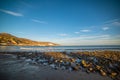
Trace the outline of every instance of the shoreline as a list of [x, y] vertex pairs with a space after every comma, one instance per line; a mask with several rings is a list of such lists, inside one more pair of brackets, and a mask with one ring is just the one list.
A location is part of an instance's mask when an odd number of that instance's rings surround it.
[[107, 46], [100, 45], [98, 46], [0, 46], [0, 52], [75, 52], [88, 51], [92, 51], [90, 52], [95, 51], [100, 51], [98, 50], [103, 51], [107, 51], [105, 50], [114, 51], [120, 51], [120, 46], [116, 45], [110, 46], [105, 45]]
[[[32, 65], [36, 66], [41, 67], [41, 66], [46, 67], [51, 71], [53, 70], [58, 71], [59, 76], [61, 75], [65, 78], [62, 74], [64, 72], [68, 75], [69, 73], [78, 75], [78, 73], [87, 73], [84, 75], [87, 75], [93, 79], [90, 80], [95, 80], [94, 76], [96, 73], [98, 77], [102, 77], [104, 78], [102, 79], [97, 78], [99, 79], [97, 80], [113, 80], [111, 79], [118, 80], [120, 77], [120, 67], [119, 69], [120, 63], [120, 51], [96, 51], [92, 52], [84, 51], [82, 52], [73, 52], [69, 53], [65, 52], [0, 52], [0, 62], [3, 61], [2, 63], [6, 62], [5, 61], [9, 63], [9, 59], [11, 60], [13, 57], [15, 60], [16, 61], [23, 61], [23, 63], [15, 63], [22, 65], [24, 63], [29, 64], [29, 66]], [[4, 65], [0, 64], [1, 66], [5, 66], [6, 68], [6, 69], [10, 67], [8, 65], [7, 67]], [[74, 78], [71, 74], [71, 78], [73, 78], [73, 79], [69, 79], [71, 80], [75, 79]], [[82, 78], [80, 76], [76, 76], [80, 79]], [[87, 78], [83, 77], [85, 78], [81, 80], [86, 80]], [[53, 80], [51, 79], [45, 79], [48, 80]], [[63, 72], [60, 72], [59, 74], [59, 71], [63, 71]], [[52, 76], [50, 77], [54, 77], [56, 76]], [[54, 80], [58, 80], [60, 79], [56, 79]], [[12, 56], [12, 58], [9, 57]], [[5, 74], [7, 72], [6, 70]], [[54, 73], [53, 73], [51, 74], [56, 74]], [[93, 75], [91, 76], [88, 75]], [[7, 60], [8, 58], [8, 62]], [[36, 78], [35, 76], [34, 78]], [[27, 79], [27, 76], [26, 77]]]

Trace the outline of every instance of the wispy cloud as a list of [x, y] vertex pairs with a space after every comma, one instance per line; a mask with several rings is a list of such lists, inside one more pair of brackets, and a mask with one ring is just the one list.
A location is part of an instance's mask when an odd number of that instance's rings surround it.
[[113, 22], [112, 24], [118, 26], [120, 26], [120, 22], [116, 21], [117, 22]]
[[79, 34], [81, 32], [74, 32], [75, 34]]
[[[86, 40], [94, 40], [92, 41], [97, 40], [101, 40], [110, 39], [111, 36], [106, 34], [102, 35], [93, 35], [95, 36], [89, 35], [81, 35], [78, 37], [71, 37], [62, 39], [60, 40], [67, 41], [70, 42], [68, 41], [73, 41]], [[63, 33], [62, 35], [64, 35]], [[65, 35], [66, 35], [66, 34], [65, 33]]]
[[83, 29], [85, 30], [79, 30], [82, 32], [90, 32], [92, 30]]
[[114, 37], [115, 39], [119, 39], [120, 41], [120, 35], [115, 35]]
[[22, 1], [24, 0], [19, 0], [20, 5], [31, 8], [33, 7], [31, 3], [30, 5], [30, 2]]
[[97, 35], [91, 36], [93, 35], [89, 36], [91, 35], [87, 36], [89, 35], [82, 35], [78, 37], [77, 38], [81, 40], [85, 40], [88, 39], [89, 40], [94, 39], [92, 40], [97, 39], [109, 39], [110, 37], [110, 35], [106, 35], [108, 34], [104, 35]]
[[111, 35], [105, 34], [103, 35], [93, 35], [95, 36], [91, 35], [82, 35], [78, 37], [75, 37], [63, 38], [56, 40], [59, 44], [66, 45], [120, 45], [119, 41], [120, 43], [120, 39], [116, 38], [118, 39], [115, 38], [120, 36], [117, 36], [113, 38], [113, 36], [111, 39]]
[[43, 24], [47, 24], [47, 22], [38, 20], [36, 19], [32, 19], [33, 22], [35, 22]]
[[60, 36], [67, 36], [69, 34], [64, 34], [66, 33], [62, 34], [57, 34]]
[[101, 29], [105, 31], [109, 29], [109, 27], [103, 27], [103, 28]]
[[115, 22], [119, 20], [120, 19], [112, 19], [114, 20], [109, 20], [103, 23], [105, 23], [106, 24]]
[[13, 16], [23, 16], [23, 14], [15, 12], [8, 10], [0, 9], [0, 11]]
[[105, 22], [104, 26], [106, 26], [106, 25], [111, 27], [114, 26], [120, 26], [120, 20], [118, 19], [115, 19]]

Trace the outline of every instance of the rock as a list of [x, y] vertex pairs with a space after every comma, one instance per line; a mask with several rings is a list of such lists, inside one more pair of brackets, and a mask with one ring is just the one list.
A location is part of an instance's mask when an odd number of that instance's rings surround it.
[[72, 67], [70, 67], [68, 68], [70, 72], [73, 71]]
[[44, 59], [40, 59], [36, 62], [40, 63], [44, 63], [49, 61]]
[[90, 73], [92, 70], [93, 72], [93, 68], [89, 68]]
[[52, 57], [51, 56], [50, 61], [53, 61], [55, 59]]
[[32, 60], [30, 59], [26, 59], [25, 62], [32, 62]]
[[88, 73], [93, 72], [93, 68], [88, 68], [86, 72]]
[[65, 65], [70, 65], [70, 62], [66, 62]]
[[99, 62], [98, 61], [95, 57], [93, 60], [95, 64]]
[[83, 65], [87, 63], [85, 62], [87, 61], [83, 60], [81, 62]]
[[11, 55], [11, 58], [16, 59], [18, 57], [15, 55]]
[[106, 76], [106, 74], [101, 68], [100, 72], [102, 76]]
[[62, 61], [64, 60], [60, 60], [60, 63], [64, 62]]
[[20, 59], [25, 60], [27, 58], [25, 57], [20, 57]]
[[64, 66], [62, 66], [61, 69], [64, 70], [67, 68]]
[[59, 60], [55, 60], [55, 63], [59, 62], [57, 61]]
[[54, 70], [56, 66], [54, 65], [56, 64], [50, 64], [50, 68], [51, 66]]
[[82, 61], [80, 59], [76, 59], [76, 61], [74, 62], [80, 63]]
[[71, 58], [70, 57], [71, 61], [71, 62], [75, 62], [75, 59]]
[[80, 69], [83, 71], [85, 71], [85, 67], [84, 69], [83, 66], [80, 66]]
[[96, 64], [96, 69], [99, 70], [101, 69], [101, 66], [97, 65]]
[[37, 64], [38, 63], [34, 60], [33, 59], [31, 63], [33, 64]]
[[47, 66], [49, 64], [47, 63], [43, 63], [44, 66]]
[[110, 78], [114, 78], [117, 74], [118, 73], [112, 72], [110, 76], [112, 77]]
[[79, 70], [79, 67], [75, 64], [77, 63], [71, 63], [71, 68], [72, 66], [73, 70]]
[[76, 67], [76, 63], [71, 63], [71, 67]]
[[32, 53], [28, 53], [28, 55], [32, 55]]

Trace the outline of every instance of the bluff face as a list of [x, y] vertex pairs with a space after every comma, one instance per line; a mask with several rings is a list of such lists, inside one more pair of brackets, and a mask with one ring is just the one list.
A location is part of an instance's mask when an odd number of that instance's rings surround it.
[[7, 33], [0, 33], [0, 45], [4, 45], [9, 46], [13, 45], [14, 47], [14, 45], [17, 46], [56, 46], [59, 45], [51, 42], [41, 42], [35, 41], [28, 39], [24, 38], [20, 38]]

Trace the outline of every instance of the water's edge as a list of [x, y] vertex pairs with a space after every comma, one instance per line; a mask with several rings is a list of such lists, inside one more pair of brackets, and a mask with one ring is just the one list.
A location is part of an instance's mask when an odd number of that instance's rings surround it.
[[48, 51], [57, 52], [64, 52], [62, 51], [70, 52], [83, 51], [87, 51], [102, 50], [107, 50], [120, 51], [120, 45], [98, 45], [96, 46], [0, 46], [0, 52], [7, 52], [5, 51], [10, 52], [20, 52], [24, 51], [29, 52], [29, 51], [36, 52], [50, 52]]

